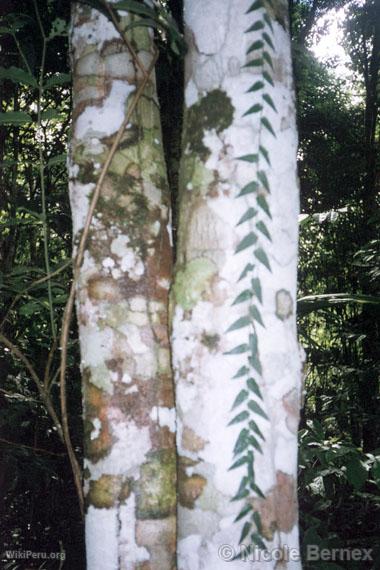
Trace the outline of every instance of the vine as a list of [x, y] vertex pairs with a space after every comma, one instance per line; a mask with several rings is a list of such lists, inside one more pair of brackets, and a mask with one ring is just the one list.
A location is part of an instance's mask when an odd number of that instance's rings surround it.
[[[252, 503], [249, 499], [253, 493], [258, 497], [264, 499], [264, 494], [255, 481], [254, 461], [256, 453], [262, 453], [262, 443], [265, 438], [254, 418], [257, 416], [269, 420], [263, 406], [263, 397], [259, 387], [258, 377], [263, 374], [259, 354], [257, 326], [265, 327], [260, 310], [262, 303], [262, 289], [259, 277], [255, 276], [256, 264], [262, 264], [271, 272], [270, 264], [264, 245], [272, 239], [265, 221], [260, 219], [256, 221], [261, 211], [265, 218], [272, 219], [267, 198], [270, 193], [270, 187], [266, 170], [271, 167], [269, 152], [262, 144], [261, 135], [264, 129], [276, 138], [274, 129], [266, 114], [267, 110], [278, 112], [269, 91], [274, 87], [272, 54], [276, 51], [272, 40], [273, 26], [267, 6], [272, 7], [270, 0], [255, 0], [246, 13], [259, 12], [259, 16], [245, 33], [261, 34], [249, 47], [246, 53], [254, 56], [244, 67], [261, 69], [261, 77], [256, 80], [247, 92], [255, 94], [256, 100], [243, 116], [254, 114], [258, 117], [259, 127], [258, 144], [256, 153], [240, 156], [237, 160], [244, 161], [252, 164], [256, 170], [254, 179], [242, 188], [236, 198], [254, 195], [256, 206], [250, 205], [236, 225], [248, 224], [250, 230], [236, 247], [235, 254], [252, 247], [253, 261], [248, 263], [239, 277], [238, 283], [250, 275], [250, 286], [239, 293], [232, 305], [247, 303], [247, 313], [235, 321], [226, 332], [235, 331], [244, 328], [249, 328], [248, 341], [235, 347], [226, 354], [247, 354], [247, 363], [240, 367], [232, 380], [244, 381], [244, 385], [238, 394], [232, 406], [232, 411], [236, 413], [228, 425], [243, 424], [234, 448], [234, 462], [230, 468], [232, 470], [245, 465], [247, 470], [232, 501], [247, 499], [247, 503], [241, 509], [234, 522], [245, 520], [239, 541], [240, 545], [249, 535], [251, 542], [248, 549], [256, 547], [266, 549], [263, 537], [260, 513], [254, 510]], [[241, 552], [236, 558], [242, 557]]]

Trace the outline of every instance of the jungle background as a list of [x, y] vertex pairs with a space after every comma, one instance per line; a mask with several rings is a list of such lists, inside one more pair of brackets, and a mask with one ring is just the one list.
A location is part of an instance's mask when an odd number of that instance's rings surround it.
[[[299, 481], [300, 522], [303, 551], [309, 543], [331, 548], [373, 548], [374, 568], [380, 568], [380, 515], [379, 322], [380, 250], [378, 196], [380, 182], [379, 127], [380, 6], [378, 0], [292, 0], [290, 9], [299, 136], [299, 169], [301, 196], [298, 323], [300, 341], [306, 352], [304, 406], [300, 424]], [[71, 83], [68, 39], [69, 3], [50, 0], [2, 0], [0, 7], [0, 294], [0, 549], [3, 569], [25, 569], [25, 560], [11, 561], [2, 554], [7, 550], [66, 552], [66, 561], [52, 563], [28, 560], [28, 568], [85, 568], [83, 529], [69, 461], [51, 412], [59, 413], [59, 329], [71, 279], [71, 220], [67, 189], [66, 154], [70, 133]], [[176, 219], [176, 196], [181, 125], [183, 59], [170, 55], [163, 42], [157, 69], [157, 76], [169, 178], [173, 194], [173, 212]], [[68, 405], [70, 426], [75, 450], [81, 456], [82, 434], [79, 352], [76, 325], [72, 322], [68, 369]], [[317, 50], [338, 20], [340, 42], [345, 54], [343, 63], [332, 49], [329, 57], [320, 58]], [[167, 3], [181, 30], [181, 1], [172, 0]], [[344, 568], [335, 562], [305, 563], [305, 569]], [[345, 562], [345, 569], [365, 568], [358, 562]]]

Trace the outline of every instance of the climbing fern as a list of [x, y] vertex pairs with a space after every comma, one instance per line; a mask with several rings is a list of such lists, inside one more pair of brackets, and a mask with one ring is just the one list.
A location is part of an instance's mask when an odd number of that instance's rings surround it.
[[249, 34], [255, 33], [255, 39], [246, 51], [251, 60], [244, 66], [248, 68], [257, 68], [257, 79], [248, 90], [254, 97], [253, 103], [243, 116], [253, 115], [257, 119], [259, 135], [257, 147], [252, 154], [240, 156], [238, 160], [250, 163], [254, 171], [254, 178], [240, 190], [236, 198], [247, 197], [254, 200], [237, 223], [238, 226], [246, 224], [249, 230], [237, 246], [235, 252], [237, 254], [250, 248], [252, 252], [252, 260], [245, 267], [239, 278], [239, 282], [250, 276], [250, 286], [239, 293], [232, 305], [246, 303], [247, 312], [230, 326], [227, 332], [245, 328], [248, 330], [246, 342], [235, 347], [226, 354], [247, 354], [247, 361], [236, 373], [232, 380], [244, 383], [233, 404], [232, 409], [234, 416], [228, 425], [243, 425], [234, 448], [234, 462], [230, 470], [245, 466], [247, 470], [232, 501], [247, 500], [234, 522], [244, 521], [240, 539], [240, 544], [249, 536], [251, 543], [250, 547], [266, 548], [262, 538], [262, 526], [259, 512], [255, 511], [251, 499], [255, 497], [265, 498], [255, 480], [254, 461], [256, 453], [262, 453], [262, 444], [264, 436], [255, 420], [257, 416], [268, 419], [264, 406], [258, 379], [263, 372], [259, 356], [257, 328], [264, 325], [260, 310], [263, 301], [261, 283], [255, 272], [258, 265], [262, 264], [270, 271], [270, 263], [265, 248], [271, 237], [266, 222], [271, 216], [267, 198], [270, 193], [270, 188], [267, 171], [271, 166], [269, 153], [262, 143], [262, 133], [266, 131], [272, 136], [276, 136], [268, 115], [278, 112], [270, 92], [274, 88], [272, 55], [274, 51], [272, 20], [266, 7], [271, 7], [269, 0], [255, 0], [247, 12], [247, 16], [256, 15], [255, 20], [245, 32]]

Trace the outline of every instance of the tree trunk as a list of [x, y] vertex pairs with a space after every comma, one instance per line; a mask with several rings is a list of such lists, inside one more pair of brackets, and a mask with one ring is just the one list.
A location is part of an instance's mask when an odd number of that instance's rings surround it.
[[[247, 563], [231, 560], [240, 553], [243, 559], [258, 561], [250, 568], [300, 568], [298, 538], [296, 486], [297, 460], [297, 434], [300, 394], [300, 363], [295, 323], [298, 209], [299, 205], [296, 165], [297, 139], [286, 1], [276, 0], [269, 12], [262, 7], [265, 3], [240, 0], [185, 0], [185, 24], [189, 50], [186, 61], [185, 122], [180, 180], [180, 205], [177, 261], [173, 292], [172, 340], [178, 421], [177, 444], [179, 456], [178, 568], [182, 570], [247, 568]], [[266, 545], [270, 553], [260, 554], [258, 547]]]
[[[176, 463], [174, 445], [174, 413], [167, 324], [167, 298], [171, 275], [170, 227], [168, 223], [169, 199], [154, 76], [152, 75], [140, 97], [106, 174], [91, 225], [83, 262], [77, 282], [77, 311], [80, 337], [85, 429], [85, 478], [87, 567], [91, 570], [170, 570], [175, 568], [175, 493]], [[97, 11], [79, 3], [73, 10], [72, 35], [74, 86], [73, 132], [71, 141], [69, 170], [74, 239], [76, 244], [83, 230], [90, 202], [112, 145], [146, 75], [140, 64], [147, 70], [155, 56], [151, 36], [145, 28], [134, 28], [129, 39], [139, 61], [132, 55], [111, 22]], [[121, 26], [125, 26], [131, 19], [122, 17]]]

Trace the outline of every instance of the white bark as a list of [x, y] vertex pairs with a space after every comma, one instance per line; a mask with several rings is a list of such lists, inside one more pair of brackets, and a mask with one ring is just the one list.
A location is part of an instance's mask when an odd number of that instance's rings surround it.
[[[180, 458], [179, 483], [178, 570], [196, 570], [300, 568], [296, 500], [297, 438], [300, 392], [300, 364], [295, 323], [298, 195], [296, 164], [297, 143], [289, 36], [286, 27], [286, 3], [276, 0], [272, 12], [273, 36], [268, 23], [262, 30], [244, 33], [255, 22], [263, 19], [264, 8], [245, 14], [252, 3], [246, 0], [185, 0], [185, 20], [188, 41], [185, 128], [181, 180], [178, 257], [173, 295], [173, 326], [172, 341], [178, 420], [177, 446]], [[233, 451], [239, 434], [248, 421], [228, 426], [233, 417], [248, 407], [231, 408], [236, 397], [246, 386], [246, 377], [233, 378], [239, 368], [247, 363], [247, 354], [225, 355], [235, 347], [247, 343], [252, 326], [226, 333], [227, 328], [239, 318], [247, 315], [249, 301], [231, 306], [235, 298], [245, 289], [251, 289], [251, 278], [261, 281], [262, 305], [255, 296], [255, 305], [260, 311], [265, 328], [255, 321], [262, 374], [250, 370], [263, 395], [263, 401], [249, 394], [264, 410], [270, 420], [251, 413], [266, 441], [256, 436], [262, 447], [263, 455], [253, 449], [255, 481], [266, 497], [261, 500], [253, 490], [245, 500], [230, 502], [247, 472], [247, 465], [229, 471], [234, 460]], [[263, 538], [273, 560], [259, 561], [258, 550], [247, 561], [230, 561], [238, 553], [240, 533], [247, 518], [233, 522], [245, 504], [251, 504], [261, 516]], [[246, 53], [252, 42], [262, 38], [263, 31], [271, 36], [276, 51], [266, 48], [273, 58], [274, 72], [269, 66], [243, 67], [260, 52]], [[260, 182], [258, 191], [236, 199], [240, 190], [257, 177], [257, 171], [265, 172], [270, 186], [270, 194]], [[257, 244], [235, 254], [236, 247], [250, 231], [258, 235]], [[271, 273], [252, 252], [261, 247], [270, 261]], [[259, 210], [256, 216], [237, 227], [238, 222], [250, 207]], [[255, 265], [254, 271], [238, 283], [238, 278], [248, 262]], [[259, 154], [259, 164], [238, 160], [243, 155]], [[243, 116], [256, 102], [264, 106], [264, 111]], [[260, 121], [263, 116], [269, 119], [276, 134], [276, 139]], [[256, 226], [262, 220], [270, 232], [272, 242]], [[276, 106], [278, 114], [261, 98], [267, 92]], [[266, 89], [247, 92], [256, 81], [263, 81]], [[257, 201], [265, 198], [269, 206], [271, 219]], [[270, 167], [259, 149], [259, 144], [269, 152]], [[263, 70], [273, 76], [274, 88], [262, 75]], [[249, 534], [243, 543], [252, 543]]]
[[[86, 535], [87, 569], [92, 570], [172, 570], [175, 566], [175, 486], [174, 413], [167, 322], [167, 300], [171, 269], [171, 251], [168, 224], [169, 201], [155, 84], [153, 75], [137, 105], [106, 175], [91, 227], [84, 260], [77, 284], [77, 307], [81, 352], [85, 431], [85, 461]], [[84, 5], [76, 5], [73, 14], [72, 38], [74, 86], [73, 133], [71, 142], [69, 171], [74, 237], [76, 242], [82, 231], [93, 191], [116, 136], [144, 76], [114, 26], [100, 13]], [[141, 62], [148, 68], [153, 56], [152, 39], [146, 29], [138, 28], [133, 31], [132, 42]]]

